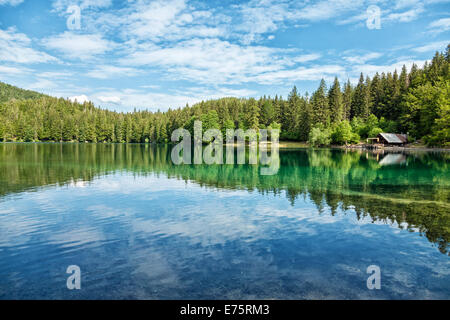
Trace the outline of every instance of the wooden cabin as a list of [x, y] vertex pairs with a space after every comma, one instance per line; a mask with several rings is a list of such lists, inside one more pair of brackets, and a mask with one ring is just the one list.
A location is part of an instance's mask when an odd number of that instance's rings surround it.
[[387, 133], [381, 133], [377, 136], [379, 143], [386, 145], [395, 146], [403, 146], [408, 143], [407, 135], [403, 134]]

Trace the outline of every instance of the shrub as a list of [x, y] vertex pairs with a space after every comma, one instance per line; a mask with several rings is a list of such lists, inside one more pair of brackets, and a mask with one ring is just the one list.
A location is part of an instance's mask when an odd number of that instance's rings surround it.
[[340, 144], [338, 145], [346, 144], [352, 139], [353, 131], [352, 133], [352, 128], [350, 124], [347, 120], [345, 120], [336, 125], [331, 135], [332, 142], [335, 144]]
[[323, 128], [323, 126], [318, 126], [312, 128], [309, 135], [309, 141], [310, 145], [315, 147], [320, 146], [325, 146], [330, 145], [331, 141], [331, 131], [332, 130]]
[[368, 135], [369, 138], [374, 138], [378, 136], [378, 134], [382, 133], [384, 131], [381, 128], [377, 127], [371, 129]]

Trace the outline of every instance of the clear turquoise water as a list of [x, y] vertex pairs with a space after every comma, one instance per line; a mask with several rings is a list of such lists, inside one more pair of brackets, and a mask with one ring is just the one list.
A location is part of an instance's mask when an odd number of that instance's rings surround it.
[[[450, 154], [422, 153], [406, 155], [394, 164], [382, 165], [384, 156], [354, 152], [298, 149], [280, 150], [280, 169], [275, 176], [261, 176], [256, 165], [173, 165], [170, 160], [170, 147], [141, 145], [41, 144], [0, 144], [0, 299], [411, 299], [450, 298], [450, 261], [449, 257], [450, 221]], [[81, 290], [68, 290], [66, 269], [70, 264], [81, 267]], [[378, 265], [381, 270], [381, 290], [367, 290], [368, 265]]]

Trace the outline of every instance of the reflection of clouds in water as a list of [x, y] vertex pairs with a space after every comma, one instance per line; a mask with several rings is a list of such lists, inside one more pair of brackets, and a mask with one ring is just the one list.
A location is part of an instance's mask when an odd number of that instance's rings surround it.
[[84, 188], [89, 185], [89, 183], [85, 181], [81, 180], [74, 180], [72, 179], [67, 185], [67, 187], [74, 188]]
[[[238, 196], [243, 197], [247, 196], [252, 197], [252, 193], [247, 190], [242, 190], [236, 189], [230, 190], [206, 185], [200, 186], [196, 181], [187, 181], [175, 178], [168, 178], [164, 175], [151, 174], [144, 176], [139, 176], [121, 173], [119, 174], [97, 178], [87, 184], [83, 184], [83, 188], [77, 189], [78, 196], [90, 196], [93, 192], [100, 193], [107, 193], [122, 195], [130, 195], [139, 194], [149, 196], [153, 193], [166, 191], [173, 192], [190, 190], [192, 193], [195, 190], [195, 194], [208, 194], [214, 191], [217, 198], [225, 198]], [[68, 188], [77, 188], [77, 185], [69, 184]]]
[[[382, 273], [387, 265], [392, 269], [382, 275], [390, 280], [389, 292], [404, 297], [433, 297], [419, 277], [408, 275], [410, 268], [419, 268], [431, 276], [445, 279], [450, 273], [450, 264], [429, 264], [429, 250], [422, 250], [428, 254], [414, 253], [414, 261], [407, 255], [402, 259], [397, 259], [401, 252], [409, 252], [409, 245], [424, 249], [429, 243], [407, 232], [396, 234], [396, 225], [390, 221], [374, 222], [367, 216], [357, 220], [355, 210], [338, 208], [334, 217], [329, 206], [319, 211], [309, 198], [298, 199], [293, 207], [285, 197], [267, 197], [255, 192], [205, 188], [194, 183], [154, 176], [140, 177], [121, 174], [99, 178], [82, 187], [72, 185], [39, 191], [19, 200], [0, 203], [0, 244], [7, 246], [29, 242], [33, 234], [40, 234], [39, 241], [58, 246], [65, 252], [87, 252], [88, 261], [103, 263], [114, 271], [116, 262], [127, 271], [126, 283], [121, 291], [139, 298], [160, 297], [188, 298], [193, 291], [192, 298], [199, 298], [195, 278], [203, 281], [202, 293], [204, 297], [232, 299], [249, 298], [374, 298], [373, 294], [365, 289], [366, 271], [352, 255], [351, 250], [378, 249], [373, 255], [383, 260]], [[409, 241], [395, 252], [390, 241], [407, 237]], [[101, 277], [115, 276], [107, 271]], [[401, 265], [406, 260], [414, 267]], [[361, 281], [364, 290], [354, 285]], [[392, 224], [381, 229], [378, 225]], [[385, 292], [378, 297], [388, 297]]]
[[72, 204], [66, 200], [59, 201], [61, 196], [65, 199], [71, 199], [66, 197], [67, 191], [63, 187], [62, 189], [52, 190], [36, 193], [30, 193], [28, 197], [27, 196], [27, 201], [31, 202], [36, 204], [40, 211], [49, 214], [64, 214], [72, 210]]
[[[322, 224], [326, 224], [333, 223], [337, 222], [343, 218], [340, 216], [333, 216], [327, 213], [318, 214], [320, 213], [315, 206], [311, 205], [305, 208], [288, 207], [287, 209], [281, 210], [267, 205], [265, 206], [258, 206], [255, 208], [259, 215], [263, 215], [268, 218], [274, 219], [279, 218], [288, 218], [297, 221], [303, 221], [306, 223], [312, 222]], [[302, 203], [302, 205], [307, 205], [306, 203]]]
[[9, 214], [13, 214], [17, 213], [17, 210], [13, 208], [0, 208], [0, 215], [6, 214], [5, 215]]
[[27, 212], [27, 207], [21, 205], [21, 200], [17, 201], [13, 201], [17, 204], [13, 208], [9, 207], [11, 202], [7, 201], [0, 203], [0, 246], [3, 247], [23, 245], [30, 241], [31, 237], [41, 231], [41, 227], [45, 225], [45, 221], [43, 221], [37, 217], [35, 217]]
[[36, 218], [24, 215], [15, 214], [13, 214], [19, 218], [14, 219], [13, 215], [8, 215], [6, 220], [5, 216], [0, 216], [0, 247], [17, 246], [25, 244], [30, 241], [33, 235], [39, 233], [40, 229], [45, 223]]
[[55, 244], [61, 247], [77, 247], [85, 245], [89, 243], [94, 243], [99, 242], [105, 240], [105, 235], [95, 227], [91, 227], [81, 226], [80, 227], [68, 226], [69, 227], [53, 234], [49, 235], [47, 239], [49, 243]]
[[108, 206], [103, 204], [98, 204], [100, 205], [93, 205], [86, 208], [86, 211], [91, 212], [96, 216], [104, 219], [116, 217], [128, 217], [132, 216], [132, 212], [136, 212], [132, 208], [122, 209]]
[[201, 207], [194, 205], [179, 208], [167, 215], [163, 215], [155, 219], [136, 219], [132, 221], [133, 232], [139, 233], [143, 232], [157, 235], [170, 236], [179, 236], [188, 238], [187, 240], [193, 243], [200, 243], [203, 245], [209, 245], [222, 243], [236, 239], [256, 238], [259, 234], [261, 230], [249, 219], [249, 214], [248, 210], [240, 208], [229, 208], [221, 203], [216, 202], [202, 204]]
[[343, 233], [357, 235], [362, 236], [368, 238], [376, 236], [376, 233], [366, 229], [362, 228], [360, 227], [362, 226], [355, 226], [351, 228], [346, 228], [342, 230]]
[[170, 288], [170, 289], [178, 287], [181, 285], [177, 272], [173, 269], [168, 260], [169, 256], [167, 253], [158, 252], [151, 248], [146, 248], [138, 251], [131, 251], [128, 257], [130, 263], [134, 265], [135, 267], [132, 273], [132, 276], [140, 278], [144, 281], [143, 285], [150, 287], [163, 286], [167, 289]]

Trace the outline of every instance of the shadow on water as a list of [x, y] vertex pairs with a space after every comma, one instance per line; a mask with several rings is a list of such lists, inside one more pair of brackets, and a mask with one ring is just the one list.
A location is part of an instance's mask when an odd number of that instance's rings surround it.
[[90, 182], [97, 177], [123, 171], [142, 176], [153, 174], [163, 174], [170, 178], [194, 182], [206, 188], [256, 191], [262, 194], [286, 194], [292, 205], [301, 197], [309, 197], [321, 212], [324, 207], [329, 207], [333, 216], [339, 207], [346, 209], [354, 208], [358, 219], [370, 217], [374, 222], [397, 224], [399, 228], [421, 233], [431, 242], [436, 244], [442, 254], [449, 254], [450, 228], [450, 155], [446, 153], [389, 154], [379, 155], [359, 151], [292, 149], [280, 150], [279, 157], [280, 166], [277, 174], [268, 176], [260, 175], [259, 166], [230, 164], [224, 165], [174, 165], [171, 160], [171, 146], [160, 146], [131, 144], [26, 144], [2, 143], [0, 147], [0, 198], [4, 199], [21, 192], [28, 191], [51, 185], [66, 185], [78, 181]]

